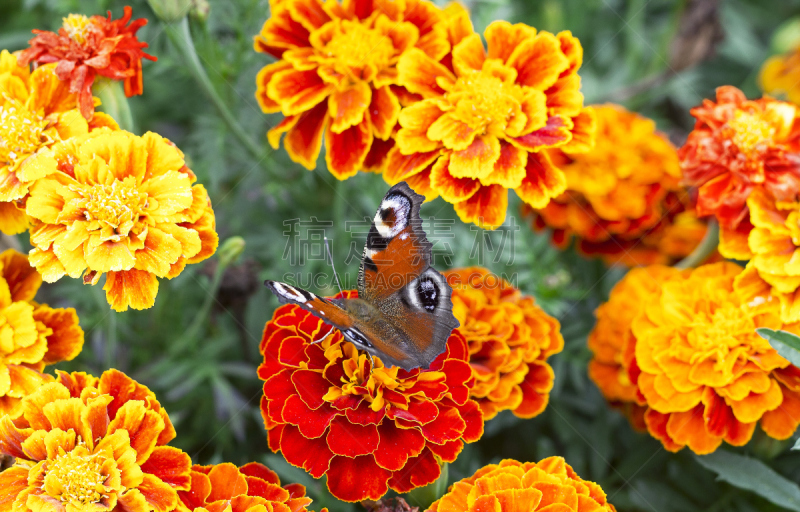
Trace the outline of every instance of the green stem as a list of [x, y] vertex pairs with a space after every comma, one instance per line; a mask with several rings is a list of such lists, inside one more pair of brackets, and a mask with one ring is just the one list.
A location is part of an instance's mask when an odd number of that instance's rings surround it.
[[244, 147], [254, 159], [260, 160], [266, 156], [265, 151], [254, 142], [237, 120], [214, 87], [209, 77], [201, 63], [193, 42], [189, 26], [188, 18], [185, 17], [175, 24], [164, 23], [165, 30], [169, 38], [178, 50], [192, 75], [208, 98], [214, 105], [229, 128]]
[[118, 343], [117, 328], [117, 313], [112, 310], [109, 314], [107, 326], [107, 336], [106, 359], [106, 368], [114, 368], [117, 360]]
[[719, 241], [719, 227], [717, 221], [713, 219], [709, 221], [707, 233], [701, 242], [692, 253], [674, 265], [675, 268], [681, 269], [694, 268], [700, 264], [718, 247]]
[[100, 77], [94, 82], [93, 94], [102, 100], [99, 110], [111, 116], [119, 125], [121, 129], [131, 132], [135, 132], [135, 125], [132, 113], [121, 81], [113, 80], [104, 77]]

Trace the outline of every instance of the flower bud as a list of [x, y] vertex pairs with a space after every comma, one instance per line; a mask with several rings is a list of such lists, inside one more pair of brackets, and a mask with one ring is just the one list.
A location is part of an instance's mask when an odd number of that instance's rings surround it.
[[149, 4], [156, 15], [162, 22], [169, 23], [179, 21], [185, 17], [193, 6], [193, 2], [190, 0], [148, 0]]
[[235, 236], [230, 238], [229, 238], [222, 243], [217, 252], [219, 264], [222, 268], [226, 268], [230, 265], [236, 262], [241, 255], [245, 248], [245, 240], [241, 237]]

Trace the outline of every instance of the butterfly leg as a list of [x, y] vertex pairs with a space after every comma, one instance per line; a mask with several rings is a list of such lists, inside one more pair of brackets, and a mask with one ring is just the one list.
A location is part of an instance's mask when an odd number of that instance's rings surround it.
[[367, 352], [366, 354], [370, 362], [370, 366], [371, 370], [376, 367], [375, 366], [374, 359], [371, 353]]
[[321, 338], [317, 340], [312, 341], [311, 344], [316, 344], [321, 342], [328, 338], [334, 331], [336, 329], [332, 327], [328, 332], [327, 334], [326, 334]]

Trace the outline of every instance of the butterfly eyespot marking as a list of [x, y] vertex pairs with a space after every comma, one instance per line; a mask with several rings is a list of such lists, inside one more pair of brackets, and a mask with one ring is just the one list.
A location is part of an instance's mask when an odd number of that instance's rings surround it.
[[378, 235], [383, 238], [388, 239], [395, 237], [408, 225], [412, 209], [412, 202], [406, 195], [396, 192], [385, 197], [380, 206], [373, 220]]
[[369, 348], [373, 348], [373, 346], [365, 336], [358, 329], [354, 328], [348, 328], [343, 333], [346, 338], [353, 343], [359, 346]]

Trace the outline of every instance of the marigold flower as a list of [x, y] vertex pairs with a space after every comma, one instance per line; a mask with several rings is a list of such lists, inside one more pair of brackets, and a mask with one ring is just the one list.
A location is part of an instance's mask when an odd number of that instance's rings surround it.
[[522, 463], [515, 460], [506, 459], [497, 464], [490, 464], [478, 470], [474, 475], [453, 484], [444, 496], [432, 504], [429, 510], [433, 512], [477, 512], [491, 510], [506, 512], [531, 512], [541, 510], [545, 512], [615, 512], [615, 507], [607, 501], [605, 493], [598, 484], [581, 479], [562, 457], [549, 457], [537, 463]]
[[[796, 199], [800, 186], [800, 129], [798, 106], [769, 98], [749, 100], [736, 87], [726, 86], [717, 89], [716, 102], [706, 99], [701, 106], [693, 108], [691, 112], [696, 119], [694, 130], [689, 135], [686, 143], [679, 151], [685, 184], [697, 188], [697, 212], [698, 216], [715, 215], [723, 231], [729, 231], [729, 238], [737, 232], [746, 234], [750, 230], [746, 200], [755, 189], [763, 190], [779, 201], [791, 201]], [[720, 248], [724, 256], [729, 257], [724, 244]]]
[[[390, 488], [402, 493], [435, 481], [440, 475], [440, 462], [453, 462], [466, 442], [476, 441], [483, 433], [483, 421], [479, 405], [469, 397], [474, 378], [469, 363], [466, 339], [456, 330], [451, 334], [444, 353], [437, 357], [427, 370], [416, 369], [408, 371], [396, 367], [388, 368], [375, 356], [373, 368], [366, 354], [361, 353], [336, 330], [294, 304], [278, 308], [265, 328], [260, 348], [265, 360], [259, 367], [259, 377], [265, 381], [261, 406], [270, 448], [276, 452], [280, 450], [288, 462], [304, 469], [317, 479], [326, 474], [328, 490], [339, 499], [350, 502], [381, 498]], [[356, 297], [356, 291], [346, 291], [344, 297]]]
[[0, 230], [7, 234], [17, 234], [29, 229], [29, 220], [24, 210], [24, 200], [31, 184], [30, 178], [24, 170], [24, 161], [39, 150], [69, 137], [84, 134], [97, 127], [104, 126], [117, 129], [116, 123], [107, 115], [99, 114], [89, 123], [82, 118], [77, 108], [77, 96], [69, 92], [67, 86], [56, 77], [54, 64], [42, 66], [31, 73], [27, 66], [19, 66], [16, 57], [3, 49], [0, 53]]
[[501, 410], [510, 410], [520, 418], [531, 418], [541, 413], [547, 405], [554, 380], [554, 373], [547, 361], [548, 357], [561, 351], [564, 345], [559, 322], [538, 307], [533, 298], [522, 295], [512, 284], [480, 267], [450, 270], [444, 274], [452, 288], [453, 311], [461, 326], [459, 330], [469, 344], [469, 359], [476, 381], [471, 393], [482, 409], [484, 420], [492, 419]]
[[568, 154], [558, 149], [548, 151], [551, 161], [566, 174], [567, 190], [538, 211], [526, 206], [524, 212], [534, 211], [534, 226], [538, 229], [551, 228], [553, 242], [560, 247], [568, 247], [573, 237], [577, 239], [577, 249], [585, 255], [600, 257], [610, 264], [620, 263], [632, 266], [644, 264], [668, 263], [686, 256], [700, 243], [707, 227], [689, 210], [689, 196], [680, 186], [681, 171], [676, 151], [665, 135], [657, 131], [654, 122], [620, 106], [610, 104], [593, 107], [597, 117], [597, 140], [594, 148], [583, 154]]
[[[620, 294], [628, 293], [627, 303], [631, 309], [639, 303], [628, 331], [625, 317], [621, 314], [618, 328], [630, 333], [618, 349], [610, 340], [614, 337], [599, 330], [593, 336], [598, 355], [602, 349], [605, 376], [598, 375], [599, 364], [594, 366], [595, 378], [608, 397], [626, 400], [633, 391], [629, 386], [612, 387], [615, 375], [625, 385], [624, 375], [637, 386], [635, 403], [648, 406], [643, 418], [647, 428], [671, 452], [687, 446], [698, 455], [712, 452], [724, 441], [740, 447], [749, 441], [758, 422], [767, 435], [777, 439], [786, 439], [792, 435], [800, 422], [800, 370], [781, 357], [755, 330], [760, 326], [800, 333], [800, 324], [785, 324], [780, 321], [778, 301], [748, 299], [746, 291], [739, 285], [742, 268], [732, 263], [715, 263], [684, 272], [659, 268], [641, 270], [620, 287]], [[621, 298], [607, 308], [623, 309]]]
[[81, 114], [88, 120], [92, 118], [95, 106], [92, 95], [92, 86], [97, 75], [115, 80], [124, 80], [125, 93], [128, 97], [141, 94], [143, 90], [141, 62], [143, 58], [153, 61], [158, 59], [142, 51], [149, 46], [137, 39], [136, 32], [148, 22], [145, 18], [139, 18], [128, 24], [132, 16], [132, 9], [126, 5], [122, 19], [112, 20], [110, 10], [107, 18], [97, 15], [89, 17], [77, 14], [71, 14], [63, 20], [63, 24], [57, 33], [33, 29], [35, 36], [29, 41], [30, 47], [19, 54], [19, 63], [24, 66], [32, 62], [39, 64], [57, 63], [55, 71], [59, 79], [69, 83], [69, 91], [78, 94]]
[[20, 414], [22, 399], [53, 378], [41, 373], [45, 366], [73, 359], [81, 352], [84, 341], [84, 333], [79, 325], [77, 314], [73, 308], [54, 308], [35, 302], [34, 298], [42, 282], [41, 277], [29, 263], [27, 257], [10, 248], [0, 255], [0, 416], [7, 414], [15, 417]]
[[414, 98], [398, 84], [397, 62], [400, 56], [413, 49], [438, 62], [449, 50], [440, 9], [426, 0], [325, 2], [321, 0], [270, 0], [271, 15], [254, 41], [255, 50], [269, 54], [280, 60], [263, 68], [258, 76], [256, 97], [264, 113], [282, 112], [286, 119], [267, 133], [270, 144], [277, 149], [282, 135], [286, 133], [285, 147], [291, 159], [314, 170], [324, 134], [327, 167], [337, 179], [349, 178], [380, 155], [370, 155], [371, 148], [382, 154], [392, 134], [402, 105]]
[[81, 511], [86, 510], [126, 510], [137, 512], [173, 510], [178, 504], [177, 490], [189, 490], [191, 462], [187, 454], [166, 444], [175, 437], [174, 427], [151, 391], [117, 370], [109, 370], [99, 379], [84, 373], [59, 373], [56, 381], [44, 385], [23, 400], [23, 415], [16, 419], [4, 415], [0, 420], [0, 453], [16, 457], [14, 466], [0, 473], [0, 487], [4, 490], [0, 502], [1, 510]]
[[177, 492], [180, 500], [177, 511], [218, 511], [229, 510], [233, 512], [265, 512], [307, 512], [306, 506], [313, 500], [305, 496], [305, 487], [299, 484], [291, 484], [281, 487], [278, 475], [262, 464], [253, 462], [238, 468], [230, 463], [225, 463], [207, 466], [194, 465], [191, 469], [191, 485], [189, 489]]
[[395, 145], [384, 162], [384, 177], [390, 183], [405, 181], [429, 199], [439, 196], [451, 203], [462, 220], [493, 228], [503, 223], [506, 214], [508, 189], [513, 189], [528, 204], [539, 209], [566, 189], [564, 173], [556, 167], [544, 150], [558, 146], [567, 152], [586, 151], [593, 144], [594, 117], [590, 109], [585, 111], [577, 71], [582, 61], [582, 48], [578, 40], [567, 31], [554, 35], [522, 24], [512, 25], [504, 21], [492, 23], [485, 31], [488, 49], [484, 48], [480, 35], [474, 32], [463, 8], [452, 7], [448, 21], [452, 55], [442, 63], [418, 49], [409, 50], [398, 61], [399, 83], [424, 98], [400, 112]]
[[759, 77], [760, 88], [767, 94], [774, 95], [782, 94], [786, 96], [789, 101], [796, 104], [800, 104], [800, 45], [794, 49], [782, 55], [777, 55], [770, 58], [764, 63], [761, 69]]
[[214, 215], [205, 187], [195, 183], [196, 177], [185, 164], [182, 152], [170, 142], [153, 132], [140, 137], [124, 131], [97, 130], [84, 136], [74, 137], [32, 157], [25, 170], [40, 178], [32, 185], [25, 212], [35, 221], [31, 231], [31, 262], [48, 282], [56, 281], [65, 275], [75, 278], [83, 277], [84, 283], [96, 285], [103, 273], [107, 273], [104, 289], [109, 303], [117, 311], [148, 308], [153, 305], [158, 289], [158, 278], [175, 278], [187, 264], [202, 261], [214, 253], [218, 244]]

